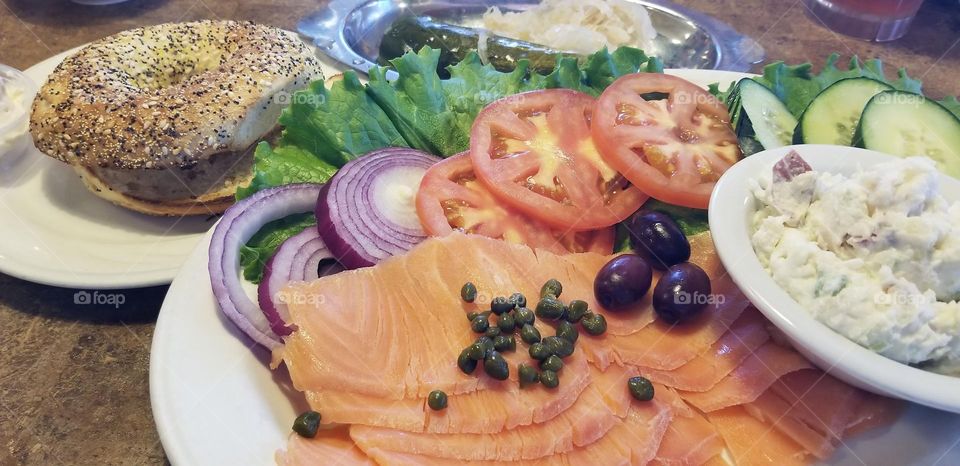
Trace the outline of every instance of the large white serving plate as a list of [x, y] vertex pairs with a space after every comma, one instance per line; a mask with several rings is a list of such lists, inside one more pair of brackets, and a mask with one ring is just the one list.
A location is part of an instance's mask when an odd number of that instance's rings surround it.
[[[0, 158], [0, 272], [38, 283], [74, 288], [111, 289], [143, 287], [170, 283], [190, 253], [216, 219], [204, 216], [176, 217], [157, 217], [140, 214], [114, 205], [91, 194], [70, 167], [41, 153], [30, 145], [25, 153]], [[39, 87], [62, 60], [79, 49], [73, 49], [45, 60], [24, 71]], [[328, 74], [340, 73], [337, 68], [324, 63], [324, 72]]]
[[[150, 366], [150, 389], [153, 412], [166, 453], [173, 465], [265, 465], [273, 463], [275, 451], [284, 447], [294, 417], [307, 408], [303, 396], [292, 389], [285, 370], [272, 371], [268, 369], [269, 354], [242, 335], [218, 310], [211, 290], [207, 264], [208, 235], [196, 248], [171, 286], [162, 307], [154, 334]], [[911, 404], [896, 424], [847, 441], [828, 464], [857, 466], [870, 465], [960, 465], [960, 416]], [[747, 75], [720, 71], [683, 71], [670, 72], [705, 86], [713, 82], [731, 82]]]

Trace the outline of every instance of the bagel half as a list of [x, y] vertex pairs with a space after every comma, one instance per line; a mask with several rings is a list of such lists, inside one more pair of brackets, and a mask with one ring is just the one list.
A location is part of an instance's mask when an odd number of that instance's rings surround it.
[[152, 215], [192, 215], [221, 213], [232, 204], [235, 189], [247, 183], [251, 177], [253, 145], [276, 130], [278, 117], [290, 95], [313, 80], [322, 78], [321, 65], [311, 50], [294, 34], [276, 28], [245, 22], [223, 21], [202, 21], [186, 23], [169, 23], [122, 32], [93, 43], [64, 60], [43, 85], [33, 103], [30, 127], [36, 147], [46, 154], [73, 166], [91, 192], [120, 206]]

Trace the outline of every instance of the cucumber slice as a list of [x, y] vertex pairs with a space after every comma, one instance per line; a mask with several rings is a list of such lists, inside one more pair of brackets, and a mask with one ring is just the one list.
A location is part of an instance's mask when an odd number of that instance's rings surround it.
[[864, 110], [855, 137], [860, 143], [861, 147], [900, 156], [924, 155], [934, 160], [941, 171], [956, 178], [960, 178], [960, 119], [943, 106], [921, 95], [899, 91], [885, 91], [871, 98]]
[[771, 149], [791, 144], [793, 132], [797, 125], [797, 120], [775, 94], [766, 87], [748, 78], [741, 80], [738, 84], [738, 96], [744, 113], [741, 117], [740, 126], [750, 127], [756, 138], [765, 149]]
[[840, 80], [819, 93], [804, 111], [794, 134], [793, 143], [816, 144], [853, 145], [855, 133], [863, 110], [869, 100], [874, 96], [886, 90], [893, 90], [892, 86], [873, 79], [860, 77]]

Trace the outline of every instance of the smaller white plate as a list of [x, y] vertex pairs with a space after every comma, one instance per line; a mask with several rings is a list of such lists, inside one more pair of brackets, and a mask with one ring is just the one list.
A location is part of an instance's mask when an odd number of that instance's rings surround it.
[[[208, 216], [172, 217], [157, 217], [140, 214], [114, 205], [90, 193], [70, 167], [39, 152], [31, 145], [23, 154], [0, 158], [0, 272], [37, 283], [73, 288], [112, 289], [143, 287], [170, 283], [194, 247], [217, 219]], [[76, 48], [49, 58], [24, 71], [39, 87], [62, 60], [80, 48]], [[323, 70], [328, 77], [341, 71], [324, 63]]]
[[[724, 174], [716, 186], [709, 205], [709, 223], [718, 254], [731, 277], [755, 306], [792, 340], [797, 349], [822, 369], [843, 380], [867, 390], [945, 410], [960, 413], [960, 378], [931, 373], [889, 359], [864, 348], [832, 330], [814, 318], [777, 284], [759, 262], [751, 242], [751, 218], [756, 209], [756, 202], [750, 190], [750, 181], [773, 168], [775, 163], [792, 150], [796, 150], [814, 170], [836, 173], [852, 174], [861, 168], [893, 160], [894, 156], [858, 148], [822, 145], [801, 145], [784, 147], [755, 154], [736, 164]], [[960, 200], [960, 181], [943, 175], [941, 179], [941, 193], [950, 201]]]

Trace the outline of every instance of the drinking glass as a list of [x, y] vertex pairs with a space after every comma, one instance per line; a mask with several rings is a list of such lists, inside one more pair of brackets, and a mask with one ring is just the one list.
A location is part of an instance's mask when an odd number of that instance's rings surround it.
[[878, 42], [898, 39], [906, 33], [923, 0], [804, 0], [808, 13], [817, 21], [837, 32], [857, 38]]

